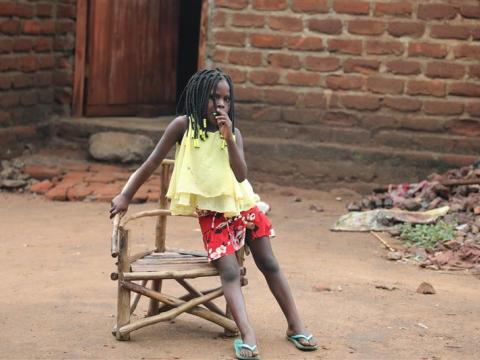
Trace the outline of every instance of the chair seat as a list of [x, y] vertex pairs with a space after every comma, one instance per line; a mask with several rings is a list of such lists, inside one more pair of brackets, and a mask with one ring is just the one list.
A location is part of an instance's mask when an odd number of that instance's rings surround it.
[[207, 276], [214, 276], [218, 275], [218, 270], [209, 262], [205, 251], [185, 251], [152, 252], [132, 262], [130, 266], [130, 272], [124, 274], [125, 279], [132, 280], [159, 279], [168, 279], [193, 278]]

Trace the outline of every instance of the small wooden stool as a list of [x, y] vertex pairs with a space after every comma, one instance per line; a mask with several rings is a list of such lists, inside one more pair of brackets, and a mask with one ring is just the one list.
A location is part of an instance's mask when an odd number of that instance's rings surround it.
[[[204, 277], [219, 276], [218, 270], [208, 261], [206, 250], [201, 251], [177, 249], [167, 249], [165, 245], [167, 217], [172, 213], [167, 209], [168, 203], [166, 196], [171, 172], [174, 160], [163, 160], [161, 167], [159, 208], [154, 210], [141, 212], [122, 218], [118, 214], [114, 217], [111, 250], [112, 257], [118, 257], [118, 271], [111, 274], [111, 279], [118, 282], [117, 310], [116, 323], [112, 332], [117, 340], [129, 340], [131, 331], [163, 321], [169, 321], [186, 312], [217, 324], [224, 328], [225, 335], [235, 337], [238, 333], [238, 329], [227, 306], [225, 311], [221, 310], [212, 300], [224, 295], [221, 287], [201, 291], [196, 289], [187, 279]], [[129, 230], [125, 226], [129, 221], [148, 216], [157, 216], [155, 249], [128, 256], [129, 236]], [[174, 280], [186, 289], [187, 293], [180, 297], [176, 297], [162, 293], [162, 282], [166, 280]], [[131, 316], [134, 312], [142, 295], [150, 299], [147, 316], [131, 323]], [[244, 247], [236, 253], [241, 270], [241, 286], [246, 285], [244, 262]], [[135, 297], [131, 303], [131, 292], [137, 293]]]

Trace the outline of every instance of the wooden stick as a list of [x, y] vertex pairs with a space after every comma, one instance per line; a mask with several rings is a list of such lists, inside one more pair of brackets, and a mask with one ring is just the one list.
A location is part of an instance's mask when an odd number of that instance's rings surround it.
[[452, 186], [471, 185], [475, 185], [480, 184], [480, 179], [459, 179], [455, 180], [449, 180], [441, 181], [440, 183], [445, 186]]
[[[133, 314], [135, 310], [142, 295], [136, 292], [135, 297], [130, 309], [130, 314]], [[143, 280], [141, 285], [145, 287], [147, 284], [148, 280]]]
[[128, 231], [123, 229], [122, 227], [119, 227], [119, 248], [118, 271], [120, 280], [118, 282], [117, 309], [116, 327], [117, 331], [116, 336], [117, 340], [128, 340], [130, 339], [128, 334], [122, 334], [117, 330], [130, 323], [130, 291], [121, 285], [121, 280], [124, 272], [129, 271], [130, 266], [128, 260]]
[[[196, 297], [200, 297], [205, 295], [205, 294], [197, 290], [190, 284], [185, 280], [183, 279], [176, 279], [177, 282], [182, 286], [191, 294]], [[217, 313], [223, 316], [225, 316], [225, 314], [218, 306], [213, 303], [209, 301], [204, 303], [205, 306], [212, 311]]]
[[119, 228], [121, 216], [120, 214], [116, 214], [114, 217], [113, 222], [113, 228], [111, 242], [111, 256], [115, 258], [118, 256], [119, 252]]
[[121, 281], [122, 285], [132, 291], [142, 293], [142, 295], [148, 296], [157, 300], [176, 307], [176, 308], [165, 312], [161, 314], [149, 317], [128, 325], [123, 326], [117, 331], [121, 334], [128, 334], [133, 331], [149, 325], [175, 317], [184, 312], [187, 312], [200, 317], [217, 324], [232, 331], [238, 330], [235, 324], [232, 320], [223, 317], [206, 309], [196, 306], [197, 305], [206, 300], [211, 300], [216, 297], [223, 295], [223, 290], [220, 288], [208, 295], [202, 298], [197, 298], [187, 303], [173, 297], [164, 294], [160, 294], [147, 288], [125, 281]]
[[369, 232], [374, 236], [389, 250], [393, 252], [394, 251], [398, 251], [392, 247], [383, 239], [377, 234], [375, 232], [371, 231]]
[[151, 254], [154, 251], [150, 250], [147, 250], [133, 255], [129, 257], [129, 262], [130, 264], [136, 261], [137, 260], [142, 258], [146, 256]]
[[172, 279], [193, 278], [210, 276], [214, 276], [218, 275], [218, 271], [213, 267], [206, 267], [201, 269], [185, 270], [180, 271], [170, 270], [146, 272], [129, 272], [123, 274], [123, 278], [126, 280], [163, 279]]

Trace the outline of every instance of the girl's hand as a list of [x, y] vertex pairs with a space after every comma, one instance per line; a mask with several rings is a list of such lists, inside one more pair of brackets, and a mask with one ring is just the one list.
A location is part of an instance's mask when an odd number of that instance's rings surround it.
[[219, 131], [222, 136], [225, 140], [228, 140], [233, 138], [232, 126], [232, 122], [229, 117], [227, 113], [226, 113], [222, 110], [217, 110], [218, 115], [215, 118], [217, 122], [218, 128], [219, 126]]
[[112, 199], [111, 204], [110, 215], [110, 219], [114, 217], [116, 214], [120, 213], [125, 213], [127, 210], [129, 205], [129, 201], [125, 195], [121, 194], [119, 194]]

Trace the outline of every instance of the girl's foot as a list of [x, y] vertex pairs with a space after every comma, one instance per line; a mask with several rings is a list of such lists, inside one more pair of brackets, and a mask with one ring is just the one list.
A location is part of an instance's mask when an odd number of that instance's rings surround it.
[[316, 347], [318, 346], [317, 342], [315, 338], [310, 336], [303, 328], [295, 329], [293, 327], [289, 327], [286, 333], [287, 337], [289, 337], [297, 335], [303, 335], [306, 337], [300, 337], [295, 340], [303, 346], [308, 347]]
[[249, 345], [248, 346], [252, 349], [256, 349], [253, 351], [248, 348], [244, 347], [243, 346], [240, 350], [240, 355], [245, 358], [254, 357], [258, 356], [258, 351], [256, 348], [256, 339], [254, 334], [246, 334], [246, 335], [242, 337], [243, 344]]

